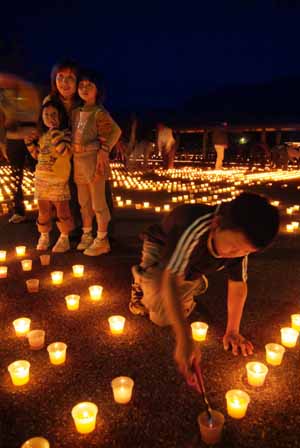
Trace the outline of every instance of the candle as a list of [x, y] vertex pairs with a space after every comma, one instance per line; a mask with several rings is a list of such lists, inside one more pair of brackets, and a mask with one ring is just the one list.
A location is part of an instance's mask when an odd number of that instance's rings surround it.
[[285, 350], [285, 348], [281, 345], [273, 343], [269, 343], [268, 345], [267, 343], [265, 347], [266, 351], [266, 359], [268, 363], [274, 366], [280, 365], [282, 361]]
[[7, 278], [7, 274], [8, 268], [7, 266], [0, 266], [0, 278]]
[[291, 317], [291, 324], [293, 329], [299, 332], [300, 332], [300, 314], [292, 314]]
[[29, 382], [29, 374], [30, 364], [28, 361], [24, 360], [19, 360], [12, 363], [8, 366], [8, 370], [13, 384], [16, 386], [21, 386]]
[[33, 330], [28, 332], [26, 336], [27, 336], [29, 344], [31, 349], [36, 350], [43, 348], [44, 344], [45, 336], [45, 332], [46, 331], [37, 329], [38, 330]]
[[16, 334], [18, 337], [25, 336], [30, 330], [31, 319], [24, 317], [20, 318], [19, 318], [13, 321], [13, 325], [15, 329]]
[[25, 259], [27, 260], [22, 260], [21, 263], [23, 271], [31, 271], [32, 269], [32, 260], [30, 259]]
[[70, 294], [72, 295], [68, 295], [65, 297], [67, 308], [67, 309], [71, 311], [78, 310], [79, 306], [80, 299], [80, 295], [74, 294]]
[[169, 204], [165, 204], [163, 207], [164, 211], [170, 211], [170, 205]]
[[150, 207], [150, 203], [148, 202], [144, 202], [143, 205], [144, 208], [149, 208]]
[[6, 251], [4, 250], [0, 250], [0, 262], [2, 262], [6, 260]]
[[16, 246], [16, 253], [18, 257], [21, 257], [25, 255], [26, 251], [26, 246]]
[[59, 365], [64, 363], [66, 359], [66, 355], [67, 345], [64, 343], [60, 342], [56, 342], [49, 345], [48, 344], [47, 350], [49, 354], [50, 362], [55, 365]]
[[52, 282], [54, 285], [58, 285], [62, 284], [63, 280], [63, 272], [61, 271], [54, 271], [52, 272], [51, 273]]
[[192, 323], [191, 324], [192, 332], [192, 336], [195, 341], [203, 341], [207, 338], [206, 337], [208, 326], [206, 323], [202, 322], [194, 322]]
[[77, 278], [83, 277], [84, 273], [84, 265], [73, 265], [72, 268], [73, 272], [73, 276]]
[[224, 418], [223, 414], [217, 411], [213, 410], [211, 411], [212, 421], [209, 421], [208, 416], [206, 412], [202, 412], [198, 417], [198, 422], [200, 430], [201, 437], [204, 443], [208, 445], [212, 445], [217, 443], [221, 440], [224, 423]]
[[256, 387], [261, 387], [264, 383], [266, 375], [267, 375], [268, 369], [263, 363], [257, 362], [250, 362], [246, 364], [247, 374], [247, 379], [249, 384]]
[[96, 423], [96, 418], [98, 411], [98, 407], [94, 403], [90, 402], [81, 402], [72, 408], [72, 412], [71, 412], [77, 431], [82, 434], [86, 434], [94, 431]]
[[299, 222], [295, 221], [293, 221], [292, 224], [293, 227], [296, 231], [299, 227]]
[[99, 285], [93, 285], [89, 287], [89, 292], [91, 300], [95, 302], [100, 301], [102, 298], [103, 287]]
[[39, 290], [39, 279], [28, 279], [27, 281], [26, 279], [26, 284], [28, 292], [31, 293], [38, 292]]
[[123, 332], [124, 327], [125, 323], [125, 317], [119, 315], [115, 315], [113, 316], [112, 316], [108, 319], [111, 333], [114, 334], [122, 334]]
[[45, 266], [50, 264], [50, 254], [42, 254], [41, 256], [40, 254], [40, 259], [41, 265]]
[[286, 347], [290, 348], [295, 347], [297, 340], [299, 334], [298, 331], [292, 328], [286, 327], [282, 328], [281, 329], [281, 343]]
[[161, 207], [160, 206], [156, 206], [155, 208], [155, 212], [158, 213], [161, 211]]
[[236, 419], [240, 419], [244, 417], [247, 411], [247, 408], [250, 401], [250, 399], [249, 395], [245, 392], [241, 390], [235, 389], [228, 391], [225, 396], [226, 398], [228, 415]]
[[50, 445], [46, 438], [40, 437], [35, 437], [28, 440], [22, 444], [21, 448], [50, 448]]
[[117, 403], [124, 404], [128, 403], [131, 400], [133, 387], [134, 385], [134, 381], [130, 378], [125, 376], [121, 376], [112, 380], [111, 385], [112, 386], [114, 399]]
[[293, 233], [294, 229], [294, 226], [291, 224], [287, 224], [286, 227], [287, 232], [289, 233]]

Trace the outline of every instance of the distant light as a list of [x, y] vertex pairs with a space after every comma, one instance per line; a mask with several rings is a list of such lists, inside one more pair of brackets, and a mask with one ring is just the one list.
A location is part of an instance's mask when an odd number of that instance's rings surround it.
[[242, 137], [239, 139], [239, 143], [241, 144], [245, 144], [247, 141], [248, 140], [244, 137]]

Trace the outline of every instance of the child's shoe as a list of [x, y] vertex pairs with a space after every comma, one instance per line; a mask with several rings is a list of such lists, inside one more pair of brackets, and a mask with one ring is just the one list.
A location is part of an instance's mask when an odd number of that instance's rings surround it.
[[77, 250], [81, 251], [86, 249], [92, 245], [93, 241], [94, 240], [91, 232], [87, 232], [89, 233], [83, 233], [81, 237], [81, 240], [77, 246]]
[[60, 236], [56, 243], [52, 249], [52, 252], [57, 253], [63, 253], [68, 251], [69, 249], [70, 251], [70, 245], [69, 238], [65, 236], [61, 235]]
[[108, 238], [101, 239], [97, 238], [95, 238], [93, 242], [88, 248], [84, 250], [83, 254], [90, 256], [100, 256], [98, 255], [109, 253], [111, 249], [110, 244]]
[[46, 251], [49, 247], [49, 237], [46, 233], [46, 235], [41, 234], [41, 235], [38, 241], [36, 248], [39, 251]]

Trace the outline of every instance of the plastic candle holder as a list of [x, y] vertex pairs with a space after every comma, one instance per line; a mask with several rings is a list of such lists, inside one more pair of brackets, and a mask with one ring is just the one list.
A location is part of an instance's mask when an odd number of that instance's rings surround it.
[[59, 365], [65, 363], [67, 346], [65, 343], [61, 342], [56, 342], [49, 345], [48, 344], [47, 350], [49, 354], [50, 362], [55, 365]]
[[134, 383], [134, 381], [129, 377], [124, 376], [120, 376], [112, 380], [111, 385], [112, 386], [114, 399], [117, 403], [124, 404], [128, 403], [131, 400]]
[[7, 266], [0, 266], [0, 278], [7, 278], [7, 274], [8, 268]]
[[27, 282], [26, 283], [27, 291], [30, 293], [38, 292], [39, 290], [39, 279], [29, 279], [25, 281]]
[[118, 315], [114, 315], [108, 318], [111, 333], [114, 334], [122, 334], [124, 329], [125, 321], [126, 321], [125, 317]]
[[22, 257], [25, 256], [26, 250], [26, 246], [16, 246], [16, 254], [18, 257]]
[[74, 265], [72, 266], [73, 274], [74, 277], [79, 278], [83, 277], [84, 273], [84, 265], [81, 265], [77, 264], [79, 265]]
[[299, 333], [298, 331], [292, 328], [288, 327], [283, 327], [285, 328], [281, 328], [281, 341], [282, 345], [286, 347], [291, 348], [295, 347], [298, 337]]
[[206, 336], [208, 328], [208, 324], [207, 324], [203, 322], [195, 322], [191, 323], [192, 332], [192, 336], [195, 341], [204, 341], [206, 338]]
[[270, 343], [265, 345], [266, 353], [266, 359], [269, 364], [275, 366], [277, 366], [281, 364], [285, 350], [285, 349], [282, 345], [273, 343]]
[[40, 262], [42, 266], [45, 266], [50, 264], [50, 258], [51, 258], [50, 254], [43, 254], [41, 255], [40, 256]]
[[67, 295], [65, 298], [67, 309], [71, 311], [74, 311], [79, 309], [80, 297], [80, 295], [74, 294], [70, 294], [72, 295]]
[[22, 444], [21, 448], [50, 448], [50, 444], [49, 444], [48, 440], [42, 437], [35, 437], [28, 440]]
[[22, 260], [21, 263], [23, 271], [31, 271], [32, 269], [32, 260], [30, 259], [25, 259], [27, 260]]
[[232, 417], [232, 418], [239, 419], [243, 418], [246, 414], [248, 405], [250, 401], [250, 399], [249, 395], [245, 392], [241, 390], [235, 389], [228, 391], [225, 396], [226, 398], [228, 415]]
[[13, 325], [16, 333], [16, 336], [21, 337], [26, 335], [30, 330], [31, 319], [30, 318], [22, 317], [23, 318], [19, 318], [13, 321]]
[[52, 272], [51, 273], [52, 282], [54, 285], [58, 285], [62, 284], [63, 280], [63, 272], [61, 271], [54, 271]]
[[299, 332], [300, 332], [300, 314], [292, 314], [291, 317], [291, 322], [292, 328]]
[[91, 300], [95, 302], [102, 300], [102, 297], [103, 287], [99, 285], [93, 285], [89, 287], [89, 292]]
[[286, 231], [289, 233], [293, 233], [294, 231], [294, 226], [291, 224], [287, 224], [286, 227]]
[[94, 431], [96, 424], [96, 419], [98, 411], [98, 407], [94, 403], [90, 402], [81, 402], [72, 408], [72, 412], [71, 412], [76, 428], [79, 433], [84, 434], [90, 433]]
[[39, 349], [43, 348], [45, 339], [45, 332], [44, 330], [36, 329], [38, 330], [33, 330], [28, 332], [26, 336], [27, 336], [30, 347], [33, 350], [41, 350]]
[[224, 423], [224, 418], [223, 414], [217, 411], [211, 410], [212, 422], [210, 423], [206, 412], [202, 412], [198, 417], [198, 422], [200, 430], [201, 437], [204, 443], [211, 445], [218, 443], [221, 440]]
[[9, 365], [8, 368], [9, 373], [11, 377], [12, 383], [16, 386], [21, 386], [29, 382], [29, 374], [30, 364], [28, 361], [24, 360], [17, 360]]
[[263, 364], [264, 363], [256, 362], [250, 362], [246, 364], [247, 373], [247, 377], [248, 383], [252, 386], [257, 387], [261, 387], [264, 383], [266, 376], [268, 372], [268, 367]]
[[0, 250], [0, 262], [2, 262], [6, 261], [6, 251], [4, 250]]

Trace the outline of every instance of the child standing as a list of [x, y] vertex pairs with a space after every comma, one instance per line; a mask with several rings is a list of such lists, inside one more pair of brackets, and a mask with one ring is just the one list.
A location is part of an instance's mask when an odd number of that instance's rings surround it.
[[[110, 252], [110, 246], [107, 234], [108, 225], [111, 217], [105, 196], [105, 181], [109, 176], [109, 153], [119, 139], [121, 130], [101, 104], [102, 87], [96, 74], [92, 71], [87, 70], [82, 72], [79, 79], [78, 92], [85, 105], [74, 110], [72, 116], [72, 146], [74, 161], [74, 179], [77, 186], [78, 196], [83, 224], [83, 232], [80, 243], [76, 246], [78, 250], [83, 250], [85, 255], [96, 256]], [[96, 215], [97, 227], [97, 236], [94, 240], [92, 234], [92, 226], [94, 215]]]
[[38, 229], [41, 234], [37, 245], [37, 250], [47, 250], [49, 246], [49, 233], [52, 227], [52, 221], [53, 209], [55, 209], [57, 218], [57, 226], [61, 233], [59, 238], [51, 251], [62, 253], [70, 250], [69, 233], [74, 227], [73, 219], [69, 208], [70, 192], [68, 182], [70, 174], [71, 140], [71, 134], [67, 127], [68, 119], [65, 111], [63, 107], [60, 103], [53, 100], [49, 100], [43, 104], [41, 114], [41, 122], [42, 134], [38, 141], [34, 140], [34, 137], [28, 137], [25, 142], [32, 156], [38, 161], [35, 173], [35, 196], [38, 201], [38, 219], [37, 223]]

